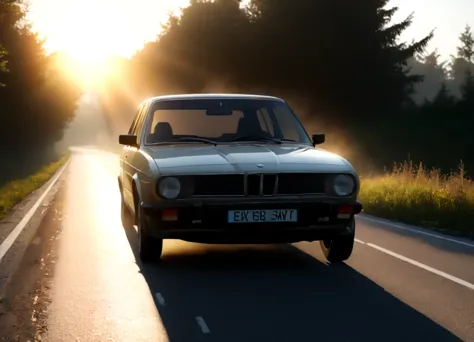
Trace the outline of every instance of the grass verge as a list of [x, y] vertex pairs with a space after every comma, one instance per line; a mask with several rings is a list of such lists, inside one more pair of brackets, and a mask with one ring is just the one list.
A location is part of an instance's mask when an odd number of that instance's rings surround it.
[[406, 162], [400, 165], [396, 165], [391, 173], [377, 177], [366, 178], [361, 177], [361, 184], [360, 199], [364, 206], [364, 212], [368, 214], [434, 229], [455, 235], [459, 235], [474, 238], [474, 182], [466, 178], [463, 166], [459, 167], [459, 172], [448, 175], [441, 175], [438, 170], [426, 170], [422, 164], [415, 166], [410, 162]]
[[58, 160], [42, 168], [36, 173], [24, 179], [15, 180], [11, 181], [0, 188], [0, 220], [4, 218], [11, 209], [25, 199], [29, 194], [38, 189], [43, 185], [56, 173], [58, 169], [66, 163], [69, 157], [68, 153]]

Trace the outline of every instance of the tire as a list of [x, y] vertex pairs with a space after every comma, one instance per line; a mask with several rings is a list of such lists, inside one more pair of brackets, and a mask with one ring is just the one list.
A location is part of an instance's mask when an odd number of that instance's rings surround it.
[[121, 220], [122, 224], [125, 229], [133, 228], [135, 221], [134, 215], [132, 215], [132, 214], [126, 205], [124, 201], [123, 194], [121, 197]]
[[346, 260], [351, 256], [353, 249], [355, 237], [355, 222], [353, 218], [350, 224], [352, 227], [352, 234], [339, 237], [333, 239], [320, 241], [320, 245], [323, 253], [327, 260], [332, 263], [337, 263], [342, 262]]
[[138, 252], [140, 260], [144, 263], [159, 262], [161, 258], [163, 247], [163, 239], [159, 239], [149, 236], [146, 232], [146, 220], [144, 216], [142, 208], [137, 208], [138, 241]]

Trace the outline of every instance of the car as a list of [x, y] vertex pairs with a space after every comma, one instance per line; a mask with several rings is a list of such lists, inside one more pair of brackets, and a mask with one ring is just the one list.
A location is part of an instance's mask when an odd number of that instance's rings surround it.
[[161, 259], [164, 239], [175, 239], [206, 244], [278, 244], [319, 241], [324, 255], [329, 262], [341, 262], [351, 257], [355, 238], [355, 216], [362, 211], [362, 205], [357, 199], [360, 186], [359, 178], [353, 166], [346, 159], [317, 147], [325, 141], [325, 134], [321, 133], [309, 136], [302, 123], [286, 101], [277, 97], [258, 95], [220, 94], [182, 94], [153, 97], [140, 104], [127, 134], [119, 135], [119, 143], [123, 146], [120, 158], [120, 172], [118, 180], [121, 197], [121, 215], [124, 228], [136, 226], [138, 239], [138, 252], [141, 263], [156, 262]]

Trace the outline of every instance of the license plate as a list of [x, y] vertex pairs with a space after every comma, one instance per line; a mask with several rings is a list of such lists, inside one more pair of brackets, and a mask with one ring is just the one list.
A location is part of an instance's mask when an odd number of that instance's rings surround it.
[[228, 223], [254, 223], [277, 222], [297, 222], [298, 217], [298, 213], [296, 209], [288, 209], [284, 210], [244, 210], [228, 211]]

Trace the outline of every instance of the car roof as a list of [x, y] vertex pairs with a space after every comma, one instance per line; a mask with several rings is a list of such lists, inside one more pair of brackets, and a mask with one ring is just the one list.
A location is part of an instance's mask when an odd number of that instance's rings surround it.
[[280, 98], [272, 96], [251, 94], [243, 94], [209, 93], [203, 93], [199, 94], [185, 94], [165, 95], [149, 98], [142, 102], [154, 102], [166, 100], [171, 101], [177, 100], [181, 100], [196, 99], [196, 100], [203, 99], [243, 99], [266, 100], [272, 100], [277, 101], [284, 102], [284, 100]]

